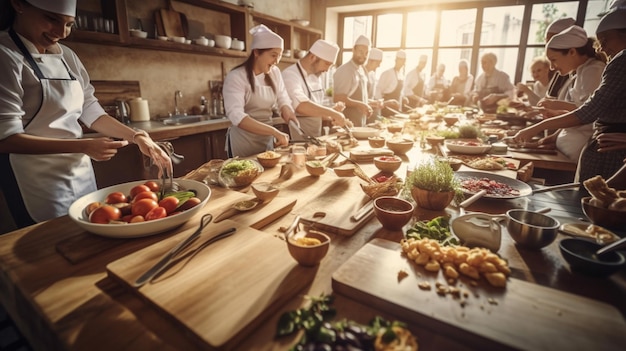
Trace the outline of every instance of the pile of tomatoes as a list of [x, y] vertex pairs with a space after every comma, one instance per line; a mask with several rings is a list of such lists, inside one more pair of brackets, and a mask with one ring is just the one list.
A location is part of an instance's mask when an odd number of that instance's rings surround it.
[[143, 184], [137, 185], [130, 190], [130, 194], [126, 194], [118, 191], [109, 193], [106, 197], [103, 202], [94, 202], [89, 204], [85, 209], [85, 213], [88, 217], [90, 222], [94, 223], [105, 224], [135, 223], [154, 220], [174, 215], [194, 207], [202, 201], [191, 192], [180, 192], [176, 194], [172, 194], [159, 199], [158, 195], [160, 188], [159, 184], [154, 181], [148, 181]]

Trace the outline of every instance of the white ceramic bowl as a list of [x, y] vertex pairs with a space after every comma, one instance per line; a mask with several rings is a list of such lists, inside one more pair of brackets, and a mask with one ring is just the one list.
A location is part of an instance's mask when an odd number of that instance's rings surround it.
[[452, 152], [464, 154], [482, 154], [487, 152], [491, 149], [491, 145], [487, 144], [483, 144], [482, 142], [475, 139], [446, 139], [444, 143], [448, 150]]
[[380, 131], [379, 129], [367, 127], [355, 127], [351, 130], [353, 136], [358, 139], [366, 139], [370, 137], [377, 136], [379, 135]]
[[157, 36], [158, 40], [167, 41], [168, 39], [168, 37], [166, 36], [158, 36], [158, 38]]
[[209, 200], [211, 193], [211, 189], [203, 183], [193, 180], [176, 179], [177, 183], [184, 188], [190, 190], [195, 190], [201, 203], [190, 209], [181, 213], [160, 219], [149, 221], [136, 223], [114, 224], [103, 224], [91, 223], [85, 215], [84, 210], [87, 205], [93, 202], [103, 201], [109, 193], [119, 191], [128, 195], [133, 187], [137, 185], [144, 184], [146, 180], [137, 181], [116, 185], [101, 189], [86, 195], [76, 200], [70, 207], [68, 213], [69, 217], [79, 226], [86, 231], [106, 237], [121, 238], [131, 238], [147, 236], [163, 232], [176, 227], [186, 222], [202, 209]]
[[245, 44], [243, 41], [235, 39], [233, 39], [231, 43], [231, 49], [236, 50], [243, 51], [245, 48]]
[[171, 40], [177, 43], [185, 43], [186, 39], [185, 37], [181, 37], [175, 36], [170, 38]]
[[194, 40], [195, 44], [204, 46], [208, 46], [208, 44], [209, 40], [206, 38], [202, 36]]
[[212, 39], [208, 39], [207, 44], [208, 47], [214, 47], [215, 45], [215, 41]]
[[216, 46], [220, 48], [229, 49], [231, 46], [232, 42], [232, 38], [228, 36], [222, 35], [215, 35], [215, 40]]
[[129, 31], [131, 36], [141, 38], [147, 38], [148, 33], [145, 31], [134, 29], [132, 29]]

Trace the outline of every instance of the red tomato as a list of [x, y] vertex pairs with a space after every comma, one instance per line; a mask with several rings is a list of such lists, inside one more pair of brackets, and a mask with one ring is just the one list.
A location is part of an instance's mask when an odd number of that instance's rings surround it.
[[160, 189], [160, 188], [159, 184], [155, 181], [148, 181], [144, 183], [150, 190], [154, 192], [158, 192]]
[[139, 215], [144, 216], [151, 210], [154, 208], [158, 207], [158, 203], [155, 200], [146, 198], [147, 199], [141, 199], [133, 203], [131, 208], [131, 212], [133, 216]]
[[86, 213], [88, 217], [93, 211], [104, 204], [103, 202], [93, 202], [89, 204], [88, 204], [85, 209], [85, 213]]
[[137, 185], [130, 190], [130, 194], [131, 198], [135, 198], [136, 195], [142, 192], [152, 191], [148, 186], [144, 185]]
[[156, 207], [151, 210], [145, 215], [145, 220], [148, 221], [163, 218], [167, 216], [167, 213], [165, 208], [161, 207]]
[[103, 224], [107, 224], [111, 221], [119, 220], [121, 217], [121, 211], [117, 208], [113, 206], [109, 205], [104, 205], [99, 207], [92, 212], [89, 217], [90, 222], [95, 223]]
[[135, 216], [134, 216], [130, 219], [129, 223], [135, 223], [144, 222], [145, 220], [145, 218], [143, 216], [139, 215]]
[[108, 194], [105, 200], [106, 205], [107, 204], [112, 204], [128, 202], [125, 194], [121, 192], [113, 192], [109, 194]]
[[175, 211], [178, 206], [180, 202], [179, 199], [173, 196], [168, 196], [159, 201], [159, 206], [165, 208], [168, 214], [169, 214]]
[[200, 199], [196, 197], [192, 197], [186, 201], [181, 205], [178, 208], [179, 211], [184, 211], [194, 207], [202, 202], [201, 201]]
[[158, 195], [155, 193], [151, 191], [146, 191], [144, 192], [138, 193], [135, 197], [134, 195], [132, 202], [136, 202], [142, 199], [151, 199], [155, 201], [158, 201]]

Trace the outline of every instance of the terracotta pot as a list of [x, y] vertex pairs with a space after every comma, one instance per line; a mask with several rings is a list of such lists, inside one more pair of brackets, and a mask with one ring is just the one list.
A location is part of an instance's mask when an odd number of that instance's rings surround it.
[[411, 190], [411, 194], [414, 200], [415, 200], [419, 207], [426, 209], [435, 210], [442, 210], [446, 208], [450, 203], [454, 197], [455, 193], [454, 191], [444, 192], [434, 192], [414, 187]]

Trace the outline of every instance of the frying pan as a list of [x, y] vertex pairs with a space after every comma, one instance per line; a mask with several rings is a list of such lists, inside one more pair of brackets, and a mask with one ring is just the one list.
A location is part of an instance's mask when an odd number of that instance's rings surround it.
[[[581, 183], [570, 183], [547, 187], [540, 189], [534, 190], [527, 184], [519, 180], [496, 174], [484, 172], [470, 171], [460, 171], [455, 173], [455, 178], [461, 181], [467, 179], [478, 179], [485, 178], [505, 184], [518, 191], [520, 193], [516, 195], [504, 195], [504, 196], [489, 194], [484, 194], [483, 197], [497, 199], [514, 199], [539, 193], [566, 189], [579, 187]], [[474, 195], [475, 193], [462, 189], [465, 194]]]

